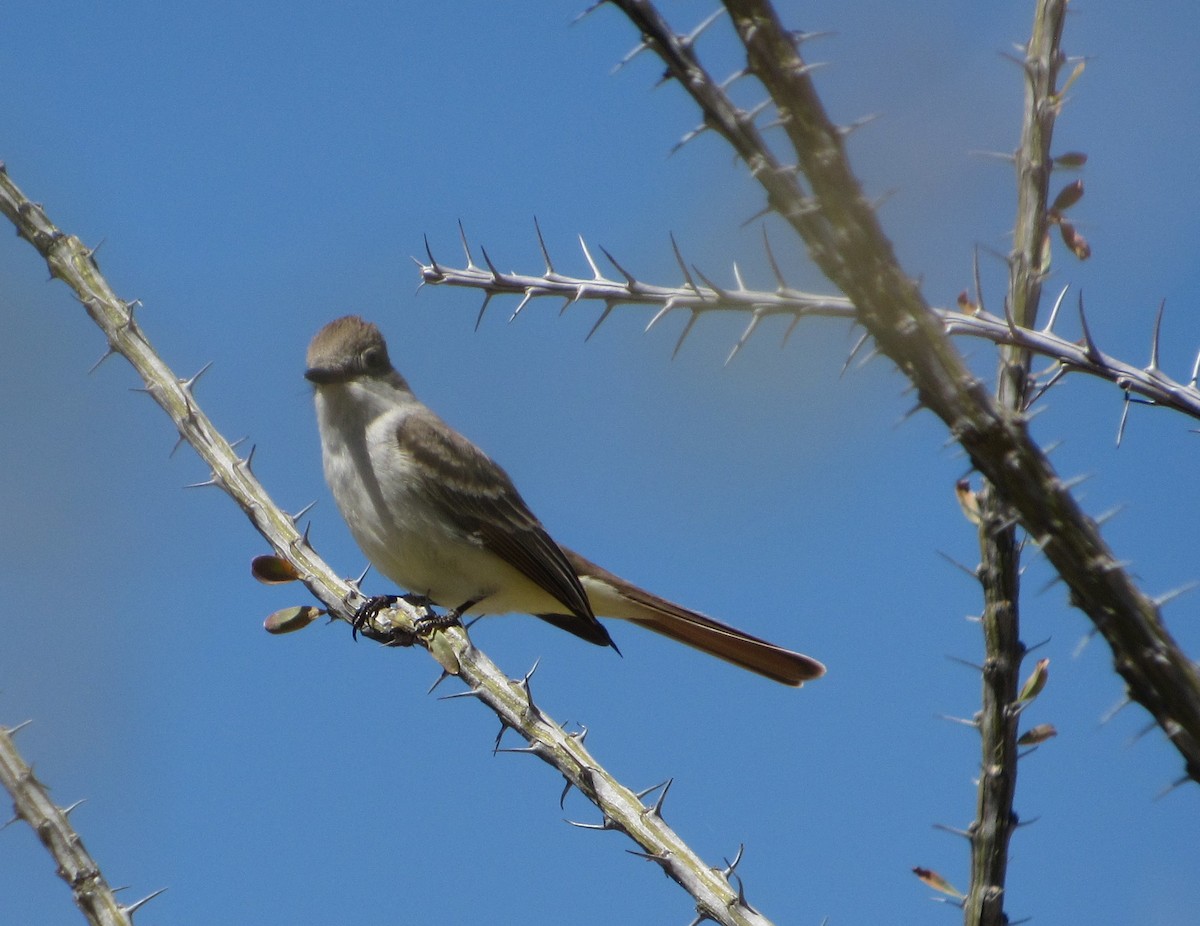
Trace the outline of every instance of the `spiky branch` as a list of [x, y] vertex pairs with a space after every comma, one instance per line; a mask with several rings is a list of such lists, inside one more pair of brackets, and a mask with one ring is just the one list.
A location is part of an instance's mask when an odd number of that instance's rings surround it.
[[[610, 261], [621, 279], [605, 277], [582, 237], [579, 244], [594, 276], [577, 278], [556, 270], [539, 230], [537, 237], [547, 267], [541, 274], [500, 271], [482, 249], [484, 267], [479, 267], [464, 233], [460, 233], [467, 264], [459, 268], [437, 258], [427, 244], [426, 261], [416, 260], [422, 285], [460, 287], [484, 293], [476, 319], [477, 327], [495, 296], [511, 296], [520, 299], [509, 319], [514, 320], [536, 299], [562, 300], [561, 312], [579, 303], [600, 302], [604, 307], [588, 334], [589, 339], [617, 308], [648, 307], [655, 310], [647, 325], [647, 331], [672, 313], [686, 313], [689, 318], [675, 346], [676, 354], [700, 318], [711, 313], [736, 313], [751, 317], [727, 359], [728, 363], [768, 317], [788, 318], [787, 337], [801, 320], [814, 317], [857, 321], [857, 311], [850, 299], [841, 296], [804, 292], [789, 286], [766, 243], [768, 257], [776, 273], [776, 290], [748, 288], [735, 264], [733, 286], [721, 286], [700, 268], [688, 265], [676, 241], [671, 242], [685, 281], [679, 285], [659, 285], [638, 278], [614, 260]], [[946, 335], [978, 338], [1047, 358], [1052, 364], [1031, 381], [1034, 387], [1058, 381], [1065, 374], [1079, 372], [1118, 385], [1127, 401], [1133, 396], [1150, 405], [1170, 409], [1200, 420], [1200, 354], [1195, 360], [1187, 383], [1170, 377], [1158, 365], [1163, 310], [1161, 306], [1150, 336], [1149, 362], [1143, 367], [1101, 351], [1089, 328], [1081, 296], [1073, 304], [1080, 321], [1080, 336], [1073, 340], [1054, 331], [1069, 296], [1066, 289], [1060, 291], [1045, 325], [1039, 328], [1018, 325], [1011, 311], [1000, 317], [976, 302], [965, 311], [931, 307]]]
[[[981, 622], [985, 646], [978, 727], [981, 743], [975, 819], [969, 831], [971, 850], [971, 881], [962, 905], [967, 926], [1001, 926], [1009, 921], [1005, 909], [1009, 842], [1019, 819], [1014, 809], [1018, 770], [1019, 707], [1018, 686], [1025, 647], [1020, 638], [1021, 539], [1005, 497], [989, 482], [979, 496], [980, 579], [985, 596]], [[1051, 144], [1057, 108], [1058, 74], [1062, 58], [1060, 45], [1067, 4], [1061, 0], [1039, 0], [1033, 30], [1022, 65], [1026, 79], [1025, 108], [1021, 138], [1016, 157], [1018, 203], [1007, 306], [1011, 324], [1027, 329], [1035, 326], [1038, 313], [1044, 269], [1048, 261], [1048, 194], [1052, 163]], [[1014, 344], [1000, 347], [995, 402], [1007, 414], [1020, 415], [1029, 408], [1031, 353]]]
[[[77, 237], [63, 233], [52, 223], [41, 206], [26, 198], [0, 163], [0, 210], [46, 260], [51, 276], [67, 284], [108, 339], [108, 353], [124, 356], [143, 380], [146, 391], [171, 418], [183, 438], [212, 470], [212, 478], [199, 485], [215, 485], [234, 500], [280, 557], [293, 565], [296, 577], [324, 604], [331, 616], [351, 623], [364, 599], [357, 589], [340, 578], [316, 553], [291, 516], [277, 506], [251, 471], [252, 452], [242, 459], [203, 412], [192, 390], [197, 377], [181, 381], [155, 351], [133, 316], [134, 304], [118, 298], [102, 274], [93, 254]], [[426, 613], [401, 601], [375, 618], [367, 634], [385, 643], [416, 643], [427, 648], [447, 674], [458, 676], [469, 688], [463, 693], [487, 705], [500, 719], [502, 731], [512, 728], [529, 744], [518, 751], [528, 752], [553, 766], [603, 812], [602, 828], [623, 831], [641, 847], [638, 854], [653, 862], [694, 897], [699, 917], [732, 926], [765, 926], [770, 922], [747, 903], [733, 865], [708, 866], [663, 820], [660, 800], [648, 806], [641, 802], [648, 792], [637, 793], [618, 782], [583, 746], [583, 735], [567, 733], [534, 703], [528, 678], [511, 679], [471, 643], [463, 627], [455, 626], [423, 634], [417, 621]]]
[[[855, 319], [915, 387], [920, 404], [937, 415], [1067, 584], [1072, 602], [1088, 616], [1112, 649], [1115, 668], [1125, 681], [1131, 698], [1146, 707], [1185, 761], [1185, 776], [1200, 783], [1200, 674], [1162, 624], [1158, 603], [1139, 589], [1028, 432], [1026, 412], [1000, 406], [971, 372], [947, 336], [943, 319], [927, 305], [915, 282], [901, 269], [891, 245], [849, 165], [843, 145], [845, 132], [826, 115], [800, 51], [803, 37], [786, 30], [767, 0], [724, 0], [746, 55], [746, 71], [762, 84], [773, 103], [795, 163], [785, 163], [765, 141], [750, 112], [737, 107], [699, 61], [694, 42], [674, 31], [649, 0], [611, 0], [637, 27], [647, 48], [659, 57], [703, 113], [705, 125], [727, 141], [765, 192], [766, 208], [780, 216], [802, 239], [812, 260], [855, 306]], [[1094, 363], [1099, 359], [1089, 336], [1086, 348]]]
[[17, 750], [13, 737], [25, 724], [10, 729], [0, 726], [0, 784], [12, 796], [16, 818], [28, 824], [56, 863], [58, 873], [70, 888], [76, 904], [92, 926], [131, 926], [133, 913], [163, 891], [157, 891], [127, 906], [117, 900], [114, 892], [68, 819], [77, 804], [60, 808], [50, 798], [45, 788]]

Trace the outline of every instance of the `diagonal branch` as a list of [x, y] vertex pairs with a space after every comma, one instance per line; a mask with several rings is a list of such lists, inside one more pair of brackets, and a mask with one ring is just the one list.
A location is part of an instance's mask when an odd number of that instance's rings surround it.
[[809, 191], [802, 191], [795, 171], [782, 165], [747, 121], [648, 0], [614, 0], [704, 113], [705, 121], [731, 145], [765, 191], [767, 202], [802, 238], [814, 263], [857, 307], [857, 319], [916, 388], [920, 403], [936, 414], [1009, 506], [1069, 587], [1072, 601], [1087, 614], [1113, 650], [1115, 668], [1127, 683], [1131, 697], [1146, 708], [1185, 760], [1185, 775], [1200, 783], [1200, 674], [1163, 626], [1156, 602], [1140, 591], [1027, 431], [1026, 415], [1001, 407], [988, 394], [945, 335], [941, 320], [927, 305], [915, 284], [904, 271], [847, 162], [842, 133], [825, 113], [795, 41], [766, 0], [725, 0], [751, 72], [771, 95]]
[[58, 873], [71, 889], [76, 904], [92, 926], [131, 926], [133, 911], [162, 891], [128, 906], [121, 904], [98, 865], [84, 846], [81, 838], [69, 821], [68, 816], [73, 807], [60, 808], [50, 798], [45, 787], [36, 777], [31, 767], [23, 760], [13, 740], [13, 735], [20, 727], [11, 729], [0, 726], [0, 784], [12, 796], [16, 817], [29, 825], [55, 861]]
[[[350, 622], [365, 599], [320, 559], [293, 522], [273, 501], [251, 471], [249, 458], [241, 459], [203, 412], [191, 391], [192, 381], [180, 380], [157, 354], [133, 317], [132, 304], [118, 298], [101, 273], [93, 255], [77, 237], [63, 233], [48, 218], [43, 208], [27, 199], [0, 164], [0, 210], [47, 261], [52, 277], [65, 281], [106, 336], [111, 350], [124, 356], [144, 380], [147, 391], [172, 419], [181, 435], [213, 470], [212, 482], [233, 498], [279, 555], [294, 564], [299, 578], [335, 617]], [[644, 806], [639, 795], [616, 780], [583, 746], [582, 737], [569, 734], [534, 704], [527, 679], [511, 680], [487, 656], [473, 646], [464, 629], [456, 626], [418, 636], [415, 621], [423, 613], [402, 602], [376, 619], [373, 638], [419, 643], [428, 648], [447, 673], [457, 675], [469, 687], [466, 693], [487, 705], [499, 718], [503, 727], [515, 729], [530, 744], [526, 750], [554, 767], [603, 812], [604, 828], [620, 830], [636, 842], [644, 854], [693, 896], [699, 916], [730, 926], [766, 926], [769, 921], [745, 902], [741, 890], [731, 886], [728, 871], [707, 865], [664, 821], [657, 805]]]

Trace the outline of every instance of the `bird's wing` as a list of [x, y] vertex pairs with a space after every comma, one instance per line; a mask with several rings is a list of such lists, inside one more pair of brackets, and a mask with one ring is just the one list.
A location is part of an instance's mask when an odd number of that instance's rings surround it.
[[471, 442], [435, 419], [410, 414], [396, 429], [401, 449], [434, 475], [426, 489], [449, 522], [479, 539], [483, 547], [502, 559], [562, 604], [566, 610], [589, 626], [576, 629], [566, 625], [572, 617], [554, 623], [589, 640], [602, 635], [605, 643], [609, 637], [595, 617], [585, 591], [565, 555], [530, 510], [506, 473]]

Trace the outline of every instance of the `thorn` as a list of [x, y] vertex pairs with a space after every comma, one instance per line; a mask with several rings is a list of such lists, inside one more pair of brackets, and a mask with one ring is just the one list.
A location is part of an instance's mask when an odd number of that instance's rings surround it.
[[1065, 299], [1065, 297], [1069, 289], [1069, 284], [1061, 290], [1052, 307], [1048, 321], [1041, 332], [1048, 334], [1052, 333], [1053, 326], [1057, 318], [1059, 310]]
[[781, 343], [781, 349], [786, 347], [792, 333], [798, 325], [802, 317], [798, 312], [792, 316], [792, 318], [784, 333]]
[[[538, 668], [540, 663], [540, 656], [527, 672], [520, 683], [525, 693], [527, 701], [527, 712], [531, 714], [538, 710], [533, 700], [530, 682]], [[497, 738], [497, 745], [499, 742], [499, 738]]]
[[523, 297], [510, 317], [509, 322], [514, 321], [527, 304], [534, 298], [534, 289], [531, 287], [525, 289]]
[[736, 292], [746, 292], [747, 290], [742, 278], [740, 268], [735, 260], [733, 263], [733, 273], [737, 287]]
[[838, 377], [844, 376], [846, 371], [860, 350], [867, 342], [870, 336], [869, 332], [864, 332], [855, 344], [852, 349], [843, 365]]
[[570, 738], [574, 739], [582, 745], [585, 741], [588, 733], [588, 728], [586, 725], [580, 724], [580, 730], [567, 734]]
[[777, 283], [777, 292], [782, 292], [786, 291], [790, 288], [786, 282], [782, 274], [770, 244], [766, 223], [762, 224], [762, 233], [764, 249], [768, 258], [769, 264]]
[[498, 748], [494, 749], [494, 754], [504, 753], [509, 754], [515, 754], [519, 753], [528, 754], [542, 754], [546, 748], [541, 742], [532, 742], [527, 745], [522, 747], [507, 748]]
[[976, 301], [980, 312], [986, 311], [982, 289], [980, 266], [979, 256], [981, 252], [977, 244], [973, 250], [973, 276], [976, 293]]
[[485, 292], [485, 296], [478, 313], [475, 325], [475, 331], [478, 331], [487, 308], [493, 294], [490, 292]]
[[474, 264], [472, 254], [470, 249], [462, 220], [460, 219], [458, 223], [461, 244], [467, 261], [467, 270], [479, 270], [479, 268]]
[[94, 258], [95, 256], [104, 245], [107, 240], [102, 238], [95, 246], [84, 251], [86, 257], [95, 263]]
[[606, 814], [601, 824], [591, 824], [574, 821], [564, 818], [564, 822], [575, 827], [590, 830], [610, 830], [615, 828], [615, 824], [610, 819]]
[[693, 269], [700, 278], [718, 298], [728, 298], [727, 292], [707, 278], [699, 268], [693, 265]]
[[671, 355], [671, 359], [674, 360], [699, 316], [697, 311], [692, 311]]
[[1131, 405], [1129, 393], [1125, 391], [1122, 412], [1119, 423], [1118, 432], [1116, 438], [1116, 447], [1120, 449]]
[[944, 657], [950, 661], [973, 670], [980, 673], [983, 673], [983, 666], [961, 657], [948, 654]]
[[1200, 586], [1200, 582], [1192, 581], [1152, 599], [1153, 604], [1157, 607], [1160, 608], [1180, 597], [1193, 591]]
[[978, 571], [967, 566], [944, 551], [938, 551], [940, 556], [950, 564], [960, 570], [973, 580], [978, 581], [979, 577]]
[[[687, 284], [693, 291], [697, 297], [703, 300], [704, 296], [695, 282], [683, 258], [675, 237], [671, 232], [670, 238], [675, 256]], [[1200, 358], [1198, 358], [1198, 364], [1200, 364]]]
[[967, 839], [971, 839], [971, 834], [966, 830], [948, 826], [947, 824], [933, 823], [933, 828], [953, 835], [960, 836]]
[[652, 816], [662, 819], [662, 804], [667, 798], [667, 793], [674, 782], [674, 778], [667, 778], [667, 780], [658, 784], [654, 784], [645, 790], [640, 790], [637, 794], [637, 799], [640, 800], [648, 794], [652, 793], [661, 788], [662, 792], [654, 803], [654, 807], [644, 807], [642, 813], [648, 813]]
[[607, 249], [600, 245], [600, 250], [619, 272], [624, 276], [631, 291], [636, 291], [640, 289], [640, 285], [636, 278], [620, 265]]
[[485, 262], [492, 275], [495, 282], [501, 282], [502, 276], [492, 262], [485, 248], [481, 247], [481, 252]]
[[33, 720], [30, 718], [20, 723], [13, 727], [8, 728], [4, 731], [11, 737], [15, 737], [20, 732], [32, 724]]
[[747, 218], [739, 224], [739, 228], [745, 228], [757, 220], [769, 214], [773, 211], [773, 206], [767, 205]]
[[1161, 325], [1165, 308], [1165, 297], [1160, 303], [1159, 309], [1157, 314], [1152, 341], [1150, 361], [1146, 371], [1149, 373], [1155, 373], [1159, 371], [1159, 349]]
[[111, 344], [106, 346], [106, 350], [101, 356], [87, 371], [88, 375], [91, 375], [97, 369], [110, 357], [114, 355], [116, 351]]
[[686, 133], [669, 149], [667, 157], [671, 157], [686, 145], [710, 129], [707, 124], [702, 123], [695, 128]]
[[750, 74], [749, 68], [743, 68], [734, 72], [724, 80], [717, 85], [723, 91], [727, 90], [734, 83], [738, 80]]
[[[443, 701], [471, 697], [480, 698], [481, 694], [479, 690], [475, 689], [468, 689], [463, 691], [440, 696], [438, 700]], [[503, 735], [503, 731], [508, 725], [502, 725], [501, 736]], [[497, 744], [499, 741], [499, 737], [497, 737]]]
[[1092, 626], [1081, 638], [1072, 651], [1072, 658], [1078, 658], [1090, 642], [1092, 638], [1098, 634], [1098, 629]]
[[357, 588], [361, 586], [361, 584], [369, 573], [372, 567], [369, 561], [358, 577], [351, 584]]
[[[1026, 405], [1027, 409], [1037, 402], [1051, 388], [1068, 373], [1068, 367], [1064, 364], [1059, 364], [1054, 374], [1038, 390], [1032, 397], [1027, 400]], [[1056, 448], [1062, 442], [1057, 442], [1054, 447]]]
[[443, 669], [439, 676], [427, 690], [427, 695], [432, 693], [446, 678], [450, 677], [450, 673]]
[[623, 57], [612, 69], [609, 75], [614, 75], [620, 71], [624, 66], [650, 47], [647, 41], [642, 41]]
[[122, 906], [121, 909], [127, 916], [131, 917], [136, 911], [149, 902], [165, 892], [166, 888], [161, 888], [127, 906]]
[[1111, 508], [1094, 518], [1098, 526], [1102, 526], [1124, 510], [1126, 506], [1122, 503]]
[[1109, 722], [1123, 709], [1127, 706], [1132, 703], [1132, 698], [1125, 696], [1106, 712], [1101, 716], [1100, 725], [1105, 725]]
[[752, 125], [757, 118], [773, 101], [770, 97], [768, 97], [747, 111], [739, 111], [736, 117], [737, 121], [743, 125]]
[[934, 716], [938, 719], [970, 727], [976, 729], [980, 728], [978, 720], [957, 717], [943, 714], [938, 714]]
[[537, 217], [534, 216], [535, 229], [539, 245], [545, 264], [545, 276], [549, 278], [557, 275], [544, 240]]
[[238, 460], [238, 465], [244, 468], [248, 472], [252, 472], [253, 459], [258, 445], [255, 444], [251, 446], [249, 454], [243, 459]]
[[60, 811], [64, 816], [68, 816], [81, 805], [86, 802], [87, 798], [82, 798], [68, 806], [60, 809]]
[[582, 298], [584, 292], [584, 288], [582, 285], [577, 287], [575, 292], [572, 296], [565, 297], [564, 302], [559, 311], [559, 316], [561, 317], [569, 307], [577, 302]]
[[597, 0], [597, 1], [585, 9], [580, 13], [571, 21], [570, 25], [573, 26], [577, 23], [585, 18], [597, 9], [605, 4], [609, 0]]
[[703, 21], [687, 36], [681, 38], [681, 44], [686, 48], [690, 49], [701, 35], [726, 12], [725, 7], [720, 7], [707, 18]]
[[1193, 366], [1189, 383], [1189, 388], [1195, 389], [1197, 384], [1198, 377], [1200, 377], [1200, 354], [1199, 352]]
[[881, 117], [882, 113], [877, 112], [863, 116], [856, 120], [844, 126], [837, 126], [837, 132], [843, 138], [848, 137], [862, 128]]
[[758, 911], [749, 904], [745, 897], [744, 884], [740, 876], [735, 872], [731, 875], [737, 882], [738, 890], [737, 903], [748, 910], [752, 913], [757, 915]]
[[426, 253], [430, 262], [428, 268], [430, 271], [440, 277], [443, 275], [441, 268], [438, 264], [432, 252], [427, 234], [424, 234], [423, 237]]
[[207, 480], [200, 482], [185, 485], [184, 488], [188, 489], [195, 488], [214, 487], [218, 485], [217, 476], [215, 474]]
[[604, 281], [605, 279], [600, 272], [590, 252], [582, 235], [578, 235], [579, 241], [582, 250], [596, 281]]
[[1126, 742], [1127, 747], [1135, 744], [1151, 732], [1158, 728], [1158, 724], [1156, 720], [1151, 720], [1131, 736]]
[[313, 500], [297, 512], [289, 516], [294, 525], [317, 504], [316, 500]]
[[721, 870], [722, 875], [727, 878], [732, 875], [740, 863], [743, 857], [745, 847], [745, 843], [740, 843], [738, 850], [732, 862], [724, 858], [726, 868]]
[[1062, 482], [1062, 486], [1065, 490], [1070, 491], [1094, 477], [1094, 473], [1084, 473]]
[[1018, 339], [1020, 335], [1017, 324], [1013, 315], [1011, 304], [1008, 298], [1004, 298], [1004, 315], [1006, 323], [1010, 333], [1014, 339]]
[[741, 349], [758, 325], [763, 317], [759, 311], [755, 310], [749, 323], [739, 339], [730, 352], [723, 365], [727, 367], [734, 357]]
[[647, 853], [639, 850], [625, 849], [627, 853], [641, 858], [646, 860], [655, 862], [665, 869], [667, 863], [673, 854], [668, 849], [663, 854], [651, 853]]
[[168, 455], [168, 459], [173, 458], [180, 447], [185, 441], [185, 438], [181, 431], [177, 437]]
[[667, 300], [662, 307], [651, 319], [645, 328], [644, 333], [649, 331], [664, 317], [673, 309], [676, 307], [676, 300], [672, 297]]
[[1078, 301], [1080, 318], [1086, 354], [1089, 360], [1101, 368], [1105, 368], [1105, 364], [1101, 353], [1098, 349], [1092, 337], [1087, 324], [1081, 292]]
[[565, 779], [565, 785], [560, 797], [560, 810], [565, 810], [565, 798], [574, 785], [569, 779]]
[[1190, 776], [1184, 775], [1170, 784], [1163, 787], [1160, 791], [1155, 794], [1154, 799], [1158, 800], [1164, 797], [1184, 784], [1192, 780]]
[[611, 300], [607, 300], [603, 311], [588, 333], [585, 337], [585, 342], [589, 341], [601, 325], [609, 316], [616, 304]]

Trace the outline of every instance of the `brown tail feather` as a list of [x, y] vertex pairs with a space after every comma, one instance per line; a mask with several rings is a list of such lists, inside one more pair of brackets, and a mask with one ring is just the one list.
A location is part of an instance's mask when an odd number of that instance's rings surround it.
[[[798, 686], [825, 673], [825, 666], [811, 657], [785, 649], [740, 630], [651, 594], [629, 583], [569, 550], [564, 550], [588, 592], [594, 610], [599, 616], [622, 618], [746, 669], [787, 685]], [[596, 583], [607, 587], [602, 595]]]
[[683, 613], [660, 611], [657, 619], [635, 619], [634, 623], [781, 683], [798, 687], [806, 681], [820, 677], [825, 673], [824, 665], [808, 656], [785, 649], [698, 614], [680, 609]]

